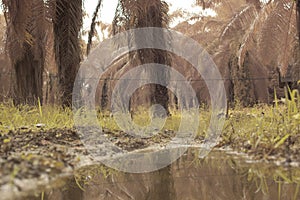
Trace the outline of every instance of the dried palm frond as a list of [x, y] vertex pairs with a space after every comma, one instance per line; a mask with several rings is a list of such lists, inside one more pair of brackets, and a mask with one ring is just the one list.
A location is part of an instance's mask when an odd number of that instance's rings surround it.
[[35, 52], [36, 59], [40, 59], [39, 53], [44, 53], [44, 45], [46, 41], [46, 34], [48, 29], [47, 25], [45, 21], [45, 13], [44, 4], [42, 0], [31, 0], [27, 1], [13, 0], [3, 0], [2, 4], [4, 7], [4, 14], [6, 19], [7, 27], [7, 50], [11, 53], [13, 58], [13, 62], [21, 59], [25, 52], [28, 46], [32, 48]]
[[271, 4], [267, 4], [267, 5], [257, 12], [254, 17], [250, 27], [249, 28], [245, 33], [241, 42], [240, 47], [237, 53], [238, 61], [238, 65], [241, 66], [244, 62], [245, 57], [247, 52], [251, 49], [255, 49], [257, 48], [255, 38], [259, 37], [259, 33], [261, 29], [266, 21], [269, 15], [272, 11], [274, 8], [275, 7]]
[[300, 41], [300, 1], [298, 0], [296, 0], [296, 4], [297, 16], [297, 23], [298, 35], [299, 43]]
[[45, 9], [43, 0], [30, 0], [26, 1], [16, 0], [2, 0], [2, 4], [7, 25], [7, 33], [6, 48], [13, 65], [16, 77], [16, 103], [34, 103], [38, 98], [42, 101], [42, 89], [43, 81], [42, 75], [44, 68], [46, 49], [45, 45], [47, 41], [47, 36], [48, 28], [45, 19]]
[[242, 10], [235, 14], [229, 22], [225, 27], [222, 32], [221, 37], [220, 35], [220, 40], [230, 37], [230, 38], [238, 32], [244, 31], [249, 28], [249, 26], [254, 18], [256, 17], [257, 13], [255, 7], [252, 5], [245, 6], [247, 7], [242, 8]]
[[127, 30], [131, 28], [152, 27], [167, 27], [169, 22], [168, 11], [168, 6], [166, 2], [158, 0], [149, 1], [145, 0], [133, 1], [135, 0], [120, 0], [117, 7], [115, 17], [113, 23], [113, 35], [123, 30]]
[[54, 41], [54, 47], [55, 51], [56, 63], [58, 67], [58, 77], [59, 81], [62, 105], [66, 106], [70, 106], [72, 101], [72, 96], [73, 86], [77, 72], [79, 68], [81, 57], [81, 52], [79, 40], [81, 27], [82, 27], [82, 17], [83, 13], [82, 8], [83, 0], [48, 0], [47, 4], [54, 8], [54, 16], [52, 16], [53, 21]]
[[91, 25], [88, 37], [87, 49], [86, 54], [87, 55], [89, 54], [92, 44], [92, 39], [94, 36], [96, 32], [96, 29], [95, 28], [97, 23], [96, 22], [96, 18], [97, 20], [98, 13], [100, 9], [101, 3], [102, 5], [102, 0], [99, 0], [94, 13], [93, 16]]
[[262, 28], [261, 35], [259, 42], [259, 49], [265, 65], [278, 65], [273, 67], [279, 67], [283, 76], [285, 76], [289, 65], [293, 65], [295, 61], [294, 54], [295, 56], [295, 48], [298, 44], [296, 18], [296, 4], [294, 1], [284, 0], [278, 0], [275, 4], [273, 9]]
[[[27, 31], [31, 16], [31, 1], [20, 1], [2, 0], [2, 4], [4, 9], [4, 15], [6, 20], [7, 28], [7, 37], [6, 48], [10, 53], [14, 53], [14, 59], [12, 60], [13, 64], [16, 60], [22, 59], [25, 51], [24, 43], [26, 43], [30, 46], [33, 46], [33, 38], [31, 33]], [[20, 7], [21, 6], [24, 8], [20, 9]]]
[[219, 17], [223, 18], [227, 18], [230, 17], [237, 12], [237, 8], [238, 10], [242, 4], [243, 5], [245, 4], [245, 0], [196, 0], [196, 5], [200, 6], [204, 9], [212, 9], [217, 12]]

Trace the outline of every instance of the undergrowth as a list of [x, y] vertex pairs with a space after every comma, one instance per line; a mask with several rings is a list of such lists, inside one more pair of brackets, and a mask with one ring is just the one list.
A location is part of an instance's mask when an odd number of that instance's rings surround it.
[[[300, 104], [298, 91], [289, 91], [291, 99], [289, 101], [287, 98], [279, 100], [275, 93], [274, 105], [266, 105], [262, 104], [249, 108], [242, 107], [237, 104], [234, 109], [230, 109], [229, 114], [226, 119], [220, 143], [224, 146], [229, 145], [233, 147], [247, 149], [255, 149], [259, 147], [266, 147], [266, 149], [274, 149], [279, 148], [291, 139], [297, 142], [300, 134]], [[10, 131], [26, 129], [36, 130], [41, 128], [45, 130], [52, 129], [73, 128], [74, 124], [72, 109], [67, 108], [63, 108], [54, 105], [36, 106], [31, 106], [25, 105], [15, 106], [12, 101], [0, 103], [0, 133], [4, 134]], [[120, 127], [115, 121], [114, 117], [108, 112], [98, 112], [98, 117], [100, 125], [105, 129], [113, 131], [121, 131]], [[199, 121], [198, 138], [205, 138], [211, 115], [207, 108], [201, 107], [199, 114]], [[176, 132], [179, 128], [182, 117], [180, 111], [171, 110], [170, 114], [167, 118], [162, 130], [170, 130]], [[150, 112], [145, 109], [141, 109], [133, 116], [133, 122], [142, 127], [147, 127], [151, 122]]]
[[55, 128], [71, 128], [73, 125], [72, 109], [66, 108], [64, 109], [58, 106], [52, 105], [40, 106], [36, 106], [20, 105], [18, 106], [14, 105], [12, 101], [0, 103], [0, 133], [5, 133], [9, 131], [14, 131], [22, 129], [26, 130], [31, 129], [31, 130], [42, 129], [46, 129], [44, 130]]
[[251, 108], [241, 108], [237, 107], [230, 112], [223, 131], [222, 140], [223, 145], [229, 145], [237, 149], [250, 150], [263, 150], [265, 154], [272, 154], [277, 149], [283, 148], [287, 149], [294, 145], [300, 145], [299, 134], [300, 136], [300, 107], [299, 94], [297, 90], [290, 91], [289, 89], [290, 99], [287, 98], [289, 94], [286, 94], [286, 98], [278, 99], [275, 91], [275, 96], [274, 105], [257, 105]]

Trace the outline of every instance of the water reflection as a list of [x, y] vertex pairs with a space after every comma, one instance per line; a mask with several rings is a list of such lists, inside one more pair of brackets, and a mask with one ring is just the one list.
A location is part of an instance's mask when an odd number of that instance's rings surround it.
[[77, 171], [74, 176], [67, 178], [64, 182], [63, 187], [54, 188], [34, 197], [28, 197], [28, 199], [65, 200], [95, 200], [104, 199], [110, 200], [129, 199], [164, 200], [185, 199], [189, 200], [196, 199], [214, 200], [235, 199], [239, 200], [242, 199], [300, 199], [299, 191], [300, 175], [300, 169], [279, 167], [269, 164], [246, 164], [243, 159], [228, 155], [221, 151], [211, 152], [209, 156], [203, 160], [199, 160], [195, 150], [189, 150], [186, 155], [169, 166], [156, 172], [141, 174], [131, 174], [116, 172], [101, 166], [91, 166], [83, 168]]

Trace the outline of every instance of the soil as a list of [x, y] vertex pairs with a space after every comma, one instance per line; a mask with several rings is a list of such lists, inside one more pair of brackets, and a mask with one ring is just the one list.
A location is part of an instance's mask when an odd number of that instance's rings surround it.
[[[93, 163], [93, 158], [89, 154], [87, 150], [81, 141], [76, 131], [71, 129], [56, 129], [33, 131], [25, 127], [16, 131], [11, 131], [4, 135], [0, 135], [0, 195], [12, 190], [18, 192], [33, 190], [40, 185], [45, 185], [55, 180], [59, 177], [70, 175], [77, 168], [84, 165], [88, 165]], [[260, 159], [277, 161], [281, 164], [288, 165], [292, 164], [299, 166], [300, 157], [299, 148], [293, 147], [292, 137], [280, 148], [272, 150], [268, 149], [263, 146], [259, 146], [255, 149], [244, 142], [240, 142], [236, 141], [235, 145], [221, 141], [216, 148], [231, 148], [235, 150], [243, 151], [253, 156], [254, 159]], [[104, 130], [104, 134], [112, 142], [123, 149], [130, 151], [145, 148], [156, 144], [162, 146], [170, 141], [175, 134], [173, 131], [166, 131], [146, 139], [135, 137], [120, 131], [114, 131]], [[204, 138], [196, 138], [196, 143], [200, 144]]]
[[[43, 180], [42, 182], [46, 183], [56, 179], [57, 177], [72, 173], [74, 169], [83, 165], [87, 165], [93, 163], [93, 158], [89, 155], [87, 150], [84, 146], [75, 130], [67, 129], [57, 129], [33, 131], [25, 127], [16, 131], [11, 131], [4, 135], [0, 135], [0, 194], [10, 185], [14, 185], [14, 190], [23, 190], [29, 185], [23, 184], [30, 180], [36, 182]], [[130, 151], [147, 147], [154, 144], [159, 144], [161, 145], [170, 141], [173, 134], [170, 130], [147, 139], [137, 138], [123, 132], [117, 131], [111, 132], [113, 131], [104, 130], [104, 134], [108, 137], [111, 142], [125, 150]]]

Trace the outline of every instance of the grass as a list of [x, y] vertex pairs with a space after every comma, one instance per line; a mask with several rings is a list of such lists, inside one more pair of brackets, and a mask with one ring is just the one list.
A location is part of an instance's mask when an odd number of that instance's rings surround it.
[[236, 108], [230, 112], [230, 115], [226, 122], [222, 137], [224, 143], [230, 144], [230, 145], [239, 149], [248, 150], [246, 148], [253, 150], [257, 150], [259, 148], [264, 149], [266, 154], [271, 154], [273, 150], [280, 149], [283, 145], [285, 148], [293, 144], [300, 145], [299, 137], [300, 131], [300, 103], [298, 99], [298, 94], [295, 89], [294, 91], [289, 91], [291, 95], [291, 100], [285, 99], [279, 101], [275, 95], [274, 106], [262, 105], [258, 105], [252, 108]]
[[58, 106], [49, 105], [45, 106], [36, 106], [36, 107], [25, 105], [15, 106], [12, 101], [7, 101], [9, 102], [0, 103], [0, 133], [5, 133], [9, 131], [15, 131], [21, 129], [30, 129], [34, 130], [41, 126], [45, 130], [53, 128], [72, 128], [73, 124], [72, 109], [64, 109]]
[[[274, 105], [267, 105], [263, 104], [248, 108], [242, 107], [237, 103], [235, 107], [229, 111], [222, 134], [220, 138], [220, 146], [229, 146], [237, 151], [254, 152], [263, 158], [265, 155], [270, 156], [275, 155], [278, 160], [284, 153], [297, 155], [300, 150], [300, 104], [298, 92], [289, 90], [291, 100], [283, 99], [279, 100], [275, 93], [275, 98]], [[71, 109], [61, 107], [53, 105], [43, 105], [32, 106], [24, 105], [16, 106], [10, 101], [0, 103], [0, 134], [5, 134], [10, 131], [29, 130], [36, 131], [41, 129], [40, 126], [46, 131], [53, 128], [60, 129], [66, 128], [70, 129], [74, 127], [73, 113]], [[84, 191], [84, 185], [89, 184], [89, 180], [86, 180], [86, 171], [90, 177], [97, 177], [98, 174], [103, 174], [105, 178], [115, 173], [104, 167], [100, 167], [95, 166], [92, 170], [87, 169], [83, 172], [77, 171], [74, 176], [77, 186]], [[293, 198], [296, 199], [299, 192], [300, 183], [298, 170], [292, 177], [287, 173], [279, 171], [273, 174], [274, 180], [278, 182], [278, 194], [280, 198], [283, 188], [282, 183], [296, 183], [297, 187]], [[257, 183], [257, 188], [265, 193], [268, 193], [268, 187], [266, 183], [265, 174], [250, 168], [247, 177], [249, 181], [253, 181]], [[207, 108], [201, 107], [199, 116], [200, 124], [197, 134], [201, 140], [206, 136], [206, 130], [208, 126], [211, 114]], [[116, 132], [120, 130], [114, 119], [109, 112], [98, 112], [99, 123], [102, 127]], [[172, 110], [170, 115], [166, 120], [163, 130], [178, 130], [182, 116], [181, 112]], [[151, 122], [149, 111], [141, 108], [138, 113], [133, 116], [133, 121], [140, 126], [148, 126]], [[18, 172], [17, 167], [12, 174], [12, 178]], [[9, 143], [9, 141], [3, 141], [3, 143]], [[300, 159], [296, 159], [299, 163]]]
[[[289, 90], [291, 100], [278, 100], [275, 93], [275, 98], [274, 105], [259, 105], [249, 108], [245, 108], [238, 105], [233, 109], [230, 110], [229, 115], [226, 120], [221, 139], [221, 144], [230, 146], [242, 150], [264, 148], [269, 151], [280, 148], [292, 138], [294, 142], [300, 142], [298, 138], [300, 134], [300, 102], [298, 99], [299, 95], [296, 90], [293, 91]], [[11, 101], [0, 103], [0, 133], [4, 134], [9, 131], [13, 131], [25, 129], [38, 130], [37, 125], [41, 125], [44, 130], [55, 128], [73, 128], [74, 123], [72, 110], [67, 108], [64, 109], [58, 106], [50, 105], [41, 106], [40, 103], [35, 107], [25, 105], [19, 106], [15, 106]], [[200, 109], [199, 121], [200, 119], [200, 125], [197, 133], [200, 139], [205, 137], [210, 118], [210, 112], [204, 107]], [[120, 129], [118, 125], [108, 112], [99, 112], [98, 117], [103, 128], [114, 131], [119, 131]], [[171, 111], [171, 115], [166, 120], [163, 130], [172, 130], [177, 131], [179, 127], [182, 116], [179, 111]], [[143, 108], [133, 117], [133, 122], [145, 128], [151, 122], [149, 112]]]

